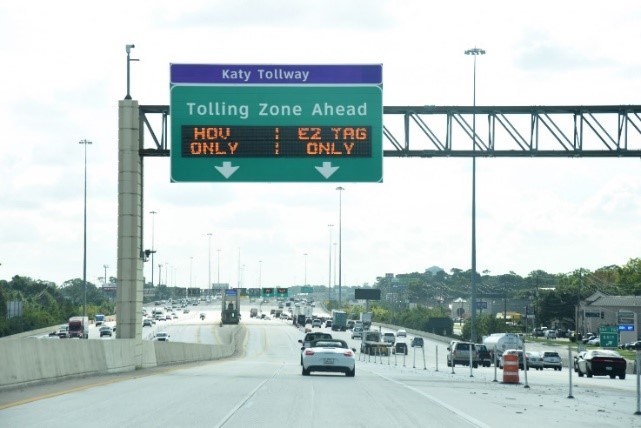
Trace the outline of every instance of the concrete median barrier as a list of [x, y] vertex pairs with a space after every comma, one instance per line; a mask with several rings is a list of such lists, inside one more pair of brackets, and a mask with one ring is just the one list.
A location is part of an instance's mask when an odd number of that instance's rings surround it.
[[234, 331], [230, 336], [230, 343], [214, 345], [174, 342], [164, 342], [130, 339], [106, 340], [41, 340], [33, 338], [6, 338], [0, 341], [0, 361], [2, 365], [0, 372], [0, 389], [19, 387], [42, 382], [60, 380], [67, 378], [124, 372], [166, 365], [212, 360], [230, 357], [242, 346], [246, 329], [242, 326], [234, 326]]

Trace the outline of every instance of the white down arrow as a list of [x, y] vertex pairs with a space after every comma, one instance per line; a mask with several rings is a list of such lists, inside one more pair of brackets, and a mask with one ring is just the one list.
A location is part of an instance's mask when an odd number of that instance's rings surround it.
[[236, 170], [240, 167], [238, 166], [232, 166], [231, 162], [226, 161], [225, 163], [224, 161], [222, 166], [215, 166], [216, 169], [227, 179], [236, 172]]
[[333, 167], [330, 162], [323, 162], [323, 165], [319, 167], [319, 166], [314, 167], [327, 179], [329, 178], [340, 168], [338, 167]]

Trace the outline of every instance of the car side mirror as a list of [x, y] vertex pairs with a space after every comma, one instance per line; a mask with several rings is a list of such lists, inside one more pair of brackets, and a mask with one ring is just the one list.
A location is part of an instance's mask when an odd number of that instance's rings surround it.
[[301, 349], [300, 347], [301, 351], [305, 350], [305, 347], [301, 347]]
[[302, 343], [301, 344], [304, 342], [300, 339], [299, 338], [298, 343]]
[[356, 348], [351, 348], [351, 349], [355, 354], [356, 352]]

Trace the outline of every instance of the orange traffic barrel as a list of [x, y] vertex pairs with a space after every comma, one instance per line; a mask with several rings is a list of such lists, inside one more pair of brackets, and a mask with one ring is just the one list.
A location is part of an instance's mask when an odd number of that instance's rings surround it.
[[503, 355], [503, 383], [519, 383], [519, 366], [518, 355], [512, 354]]

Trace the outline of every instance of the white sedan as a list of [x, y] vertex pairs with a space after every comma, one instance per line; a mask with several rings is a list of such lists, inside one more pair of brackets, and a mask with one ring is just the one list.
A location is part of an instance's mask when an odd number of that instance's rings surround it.
[[347, 344], [344, 340], [332, 339], [320, 339], [311, 343], [311, 346], [303, 349], [302, 358], [302, 375], [307, 376], [312, 372], [343, 372], [349, 377], [355, 377], [355, 350], [349, 348]]

